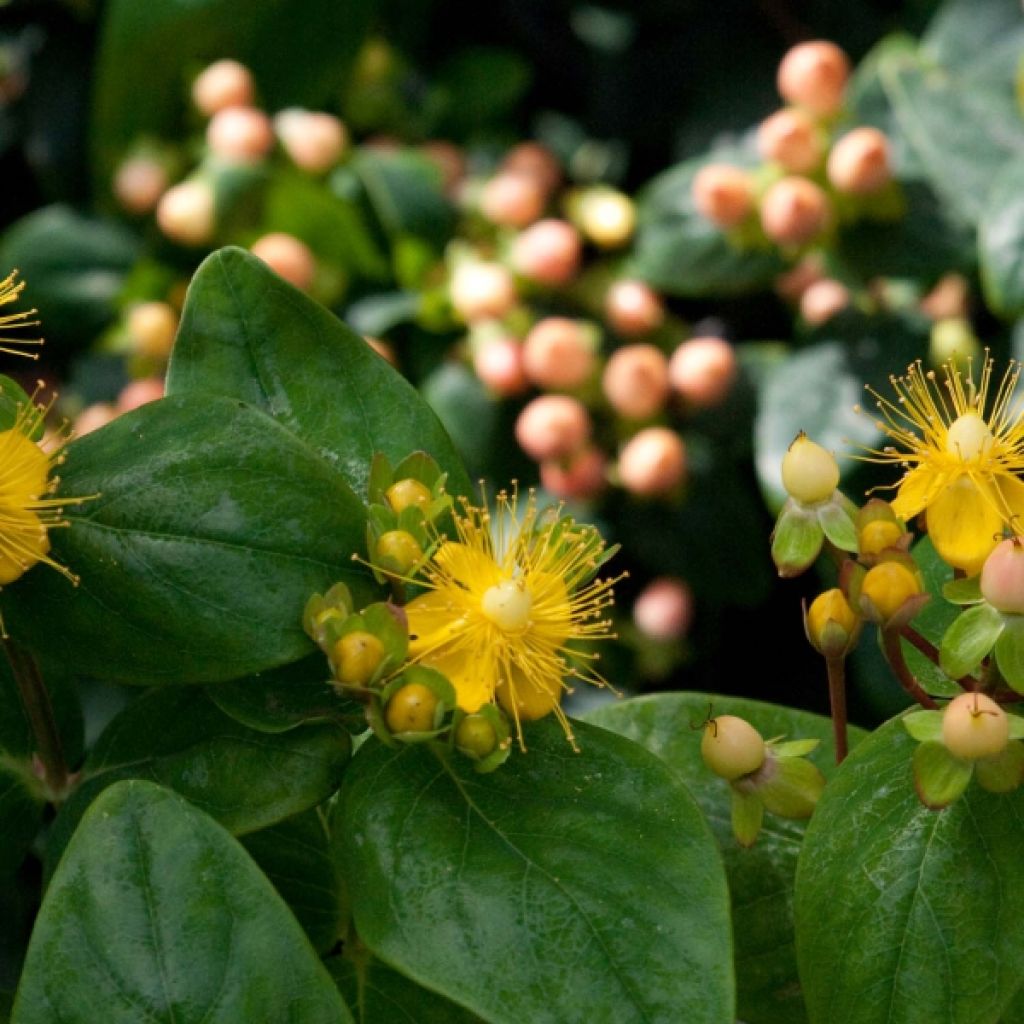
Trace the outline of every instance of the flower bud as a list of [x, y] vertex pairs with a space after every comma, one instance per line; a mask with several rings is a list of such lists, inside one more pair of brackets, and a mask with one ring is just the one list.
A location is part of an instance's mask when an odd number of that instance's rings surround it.
[[484, 342], [476, 348], [473, 357], [473, 366], [477, 375], [490, 391], [499, 396], [506, 397], [522, 394], [530, 385], [524, 370], [522, 346], [512, 337], [498, 337]]
[[986, 601], [1000, 612], [1012, 614], [1024, 614], [1024, 543], [1019, 536], [1000, 542], [988, 556], [981, 571], [980, 590]]
[[273, 127], [282, 147], [294, 164], [301, 169], [311, 174], [323, 174], [338, 163], [348, 144], [348, 133], [342, 121], [330, 114], [291, 107], [276, 114], [273, 119]]
[[579, 226], [588, 240], [603, 249], [615, 249], [624, 245], [632, 238], [636, 224], [636, 211], [634, 201], [628, 196], [610, 187], [595, 187], [585, 191], [580, 199], [577, 218]]
[[681, 437], [669, 428], [651, 427], [637, 433], [622, 449], [618, 464], [619, 475], [623, 486], [633, 494], [641, 496], [654, 496], [666, 494], [680, 484], [685, 477], [687, 467], [685, 446]]
[[526, 229], [514, 240], [511, 251], [511, 262], [516, 271], [529, 279], [548, 286], [564, 285], [576, 274], [582, 258], [582, 244], [579, 234], [573, 226], [567, 222], [552, 218], [539, 221]]
[[364, 630], [356, 630], [343, 635], [333, 647], [333, 663], [337, 680], [344, 685], [364, 687], [369, 683], [384, 659], [385, 651], [383, 644], [377, 636]]
[[687, 633], [693, 617], [693, 596], [689, 586], [682, 580], [662, 576], [650, 582], [635, 601], [633, 608], [634, 625], [646, 636], [657, 641], [666, 642], [678, 639]]
[[754, 208], [754, 190], [748, 173], [737, 167], [725, 164], [708, 164], [695, 175], [692, 188], [693, 200], [697, 210], [704, 218], [723, 228], [734, 227], [747, 218]]
[[943, 743], [952, 755], [965, 760], [972, 760], [996, 756], [1004, 750], [1009, 740], [1009, 721], [1003, 708], [986, 694], [972, 692], [961, 694], [952, 700], [943, 713], [942, 728]]
[[897, 522], [883, 519], [875, 519], [865, 524], [859, 531], [858, 542], [859, 551], [862, 556], [875, 556], [888, 549], [895, 548], [904, 535], [904, 530]]
[[168, 173], [161, 163], [149, 157], [138, 156], [127, 159], [119, 165], [114, 177], [113, 188], [114, 195], [125, 210], [135, 215], [142, 215], [152, 211], [169, 185]]
[[731, 782], [757, 771], [763, 765], [765, 758], [765, 743], [760, 733], [744, 719], [730, 715], [722, 715], [711, 719], [705, 724], [700, 749], [704, 764], [718, 776]]
[[697, 408], [708, 408], [720, 404], [730, 391], [739, 372], [733, 347], [724, 339], [716, 337], [698, 337], [686, 341], [679, 345], [673, 354], [669, 363], [669, 377], [673, 390], [690, 405]]
[[605, 298], [605, 314], [610, 324], [617, 333], [628, 336], [646, 333], [657, 329], [663, 324], [665, 317], [664, 305], [655, 291], [647, 284], [638, 280], [620, 280], [613, 283], [609, 288]]
[[208, 182], [200, 180], [190, 180], [176, 185], [167, 190], [160, 199], [156, 211], [156, 221], [161, 230], [169, 239], [182, 245], [197, 246], [208, 243], [212, 238], [215, 226], [215, 202], [213, 190]]
[[545, 395], [532, 400], [520, 413], [515, 426], [515, 435], [520, 445], [527, 454], [537, 461], [564, 458], [579, 450], [588, 439], [591, 431], [591, 421], [585, 406], [575, 398], [559, 395]]
[[392, 530], [383, 533], [377, 541], [375, 553], [376, 559], [382, 569], [407, 576], [424, 558], [423, 552], [417, 540], [407, 530]]
[[860, 592], [862, 603], [865, 598], [877, 614], [883, 623], [892, 618], [909, 599], [921, 593], [922, 589], [915, 575], [904, 565], [895, 561], [886, 561], [878, 564], [869, 569], [862, 582]]
[[800, 312], [804, 320], [812, 327], [819, 327], [847, 308], [850, 303], [850, 294], [847, 288], [839, 282], [831, 279], [823, 279], [812, 284], [805, 290], [800, 300]]
[[546, 191], [534, 176], [505, 171], [496, 175], [485, 184], [480, 194], [480, 209], [484, 216], [494, 224], [506, 227], [524, 228], [540, 218], [546, 205]]
[[127, 325], [137, 353], [144, 356], [157, 359], [166, 359], [172, 349], [178, 326], [178, 316], [173, 308], [165, 302], [151, 301], [134, 306], [129, 313]]
[[142, 378], [131, 382], [123, 388], [118, 397], [117, 408], [119, 413], [129, 412], [145, 404], [159, 399], [164, 396], [164, 381], [159, 378], [152, 377], [150, 378]]
[[212, 118], [207, 126], [206, 141], [211, 151], [219, 158], [227, 162], [241, 164], [259, 163], [269, 152], [274, 145], [274, 135], [270, 120], [264, 111], [245, 106], [235, 106], [220, 110]]
[[619, 415], [629, 419], [646, 419], [655, 415], [663, 408], [669, 392], [669, 376], [668, 363], [662, 351], [650, 344], [635, 344], [622, 347], [614, 352], [606, 365], [602, 380], [603, 391], [610, 404]]
[[809, 642], [825, 657], [838, 657], [848, 652], [859, 631], [859, 618], [851, 607], [842, 591], [836, 587], [817, 596], [806, 612], [805, 626]]
[[826, 227], [830, 217], [831, 208], [828, 198], [821, 188], [808, 179], [791, 175], [775, 183], [764, 195], [761, 205], [761, 223], [766, 235], [777, 243], [798, 245], [813, 241]]
[[890, 181], [892, 176], [889, 158], [889, 145], [886, 136], [876, 128], [866, 126], [857, 128], [845, 135], [834, 144], [827, 161], [827, 175], [830, 182], [837, 191], [854, 195], [867, 195], [878, 191]]
[[758, 148], [763, 158], [781, 165], [787, 172], [798, 174], [808, 173], [816, 169], [821, 162], [823, 155], [823, 145], [817, 124], [806, 112], [798, 108], [788, 108], [779, 111], [764, 120], [758, 128], [757, 137]]
[[833, 43], [826, 41], [813, 41], [800, 44], [790, 49], [785, 55], [778, 68], [777, 83], [779, 93], [786, 101], [805, 108], [816, 115], [829, 115], [838, 111], [842, 105], [850, 68], [849, 60], [841, 49]]
[[549, 317], [540, 321], [530, 330], [523, 343], [523, 368], [528, 379], [537, 386], [549, 389], [570, 389], [578, 387], [587, 381], [594, 371], [595, 363], [594, 345], [590, 334], [581, 322], [561, 317]]
[[255, 88], [252, 75], [248, 68], [235, 60], [223, 59], [213, 63], [197, 76], [192, 86], [192, 97], [196, 108], [202, 115], [209, 117], [226, 108], [251, 106], [255, 96]]
[[439, 703], [438, 698], [430, 688], [421, 683], [410, 683], [403, 686], [392, 695], [385, 708], [385, 720], [389, 730], [393, 733], [427, 732], [435, 728], [435, 716]]
[[557, 187], [561, 179], [561, 168], [557, 159], [547, 148], [538, 143], [528, 141], [519, 144], [512, 148], [502, 161], [501, 169], [534, 177], [546, 192], [551, 192]]
[[840, 471], [833, 455], [801, 432], [792, 443], [782, 461], [782, 483], [788, 494], [799, 503], [809, 505], [826, 501], [831, 498], [839, 483]]
[[111, 403], [94, 403], [78, 414], [74, 421], [74, 436], [81, 437], [108, 424], [118, 417], [118, 411]]
[[317, 267], [315, 257], [307, 245], [292, 235], [282, 232], [275, 232], [263, 236], [251, 245], [250, 251], [263, 262], [281, 278], [302, 291], [308, 291], [315, 279]]
[[450, 294], [453, 307], [462, 319], [468, 323], [488, 318], [500, 319], [508, 313], [516, 301], [516, 291], [514, 282], [508, 270], [500, 264], [481, 262], [466, 262], [455, 269], [450, 282]]
[[606, 459], [604, 453], [596, 447], [589, 446], [562, 459], [543, 461], [540, 466], [540, 481], [545, 490], [557, 498], [585, 500], [594, 497], [606, 487]]
[[463, 753], [477, 760], [481, 760], [487, 757], [497, 749], [499, 738], [493, 724], [485, 714], [474, 713], [464, 716], [455, 731], [455, 746]]

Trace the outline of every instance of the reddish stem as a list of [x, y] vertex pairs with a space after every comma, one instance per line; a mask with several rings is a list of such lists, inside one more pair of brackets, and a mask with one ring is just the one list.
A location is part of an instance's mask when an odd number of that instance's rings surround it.
[[831, 713], [834, 734], [836, 763], [840, 764], [848, 754], [847, 716], [845, 680], [845, 659], [841, 657], [826, 657]]
[[880, 633], [883, 653], [891, 669], [906, 692], [923, 707], [930, 710], [936, 710], [938, 706], [931, 696], [926, 693], [907, 666], [903, 655], [899, 631], [882, 629]]

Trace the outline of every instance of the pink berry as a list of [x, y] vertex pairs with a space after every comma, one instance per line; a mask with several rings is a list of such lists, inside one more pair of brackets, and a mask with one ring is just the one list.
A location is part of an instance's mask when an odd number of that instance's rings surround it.
[[889, 156], [889, 144], [886, 135], [876, 128], [864, 126], [854, 129], [836, 142], [828, 156], [827, 173], [830, 182], [837, 191], [855, 195], [866, 195], [876, 192], [888, 184], [892, 177]]
[[521, 412], [516, 422], [515, 431], [516, 438], [525, 452], [537, 461], [566, 458], [580, 449], [589, 438], [591, 430], [590, 416], [582, 403], [571, 397], [560, 395], [543, 395], [531, 401]]
[[824, 231], [830, 218], [831, 208], [828, 198], [822, 189], [807, 178], [791, 176], [782, 179], [772, 186], [763, 197], [761, 205], [761, 222], [766, 235], [779, 244], [804, 244], [814, 239]]
[[549, 317], [538, 322], [528, 333], [523, 345], [523, 368], [528, 379], [537, 386], [550, 389], [571, 389], [581, 386], [593, 373], [595, 362], [594, 346], [586, 329], [580, 322], [560, 317]]
[[132, 214], [141, 215], [148, 213], [154, 208], [168, 186], [168, 176], [164, 167], [154, 159], [140, 156], [130, 158], [122, 163], [116, 171], [113, 186], [114, 194], [123, 208]]
[[274, 135], [270, 120], [263, 111], [247, 106], [234, 106], [219, 110], [212, 118], [207, 126], [206, 141], [211, 151], [219, 158], [227, 162], [245, 164], [258, 163], [268, 154], [274, 143]]
[[178, 315], [168, 303], [155, 301], [140, 304], [132, 308], [128, 316], [128, 330], [134, 342], [136, 352], [144, 356], [157, 359], [167, 359], [173, 346], [178, 326]]
[[635, 344], [622, 347], [615, 351], [607, 363], [602, 380], [604, 394], [615, 411], [624, 418], [642, 420], [654, 416], [663, 408], [669, 392], [668, 362], [661, 350], [651, 344]]
[[842, 105], [847, 81], [850, 73], [850, 63], [844, 52], [833, 43], [820, 40], [800, 44], [790, 49], [783, 58], [778, 69], [777, 84], [780, 95], [788, 102], [798, 105], [818, 115], [829, 115], [838, 111]]
[[502, 162], [502, 170], [524, 174], [535, 178], [544, 190], [549, 193], [557, 187], [561, 180], [562, 172], [557, 158], [545, 147], [538, 143], [527, 141], [517, 145], [510, 150]]
[[228, 107], [249, 106], [254, 102], [255, 89], [252, 75], [248, 68], [235, 60], [225, 59], [211, 64], [198, 76], [193, 84], [192, 95], [194, 104], [202, 115], [209, 117]]
[[663, 642], [678, 639], [687, 633], [693, 617], [693, 596], [689, 587], [683, 580], [661, 576], [648, 584], [636, 600], [633, 607], [633, 618], [638, 629], [648, 637]]
[[800, 313], [808, 324], [815, 327], [822, 325], [849, 306], [850, 302], [850, 294], [847, 288], [836, 280], [826, 278], [815, 282], [805, 289], [800, 299]]
[[213, 190], [208, 182], [196, 179], [178, 184], [167, 190], [159, 201], [156, 212], [156, 220], [163, 233], [172, 240], [184, 245], [197, 246], [211, 241], [215, 226], [215, 202]]
[[480, 198], [480, 210], [491, 223], [506, 227], [524, 228], [542, 216], [546, 202], [546, 193], [534, 177], [514, 172], [502, 172], [489, 180], [483, 187]]
[[500, 319], [510, 311], [516, 300], [515, 284], [509, 271], [500, 264], [483, 262], [467, 262], [458, 266], [454, 272], [450, 284], [450, 294], [454, 309], [467, 324], [487, 318]]
[[740, 168], [725, 164], [709, 164], [702, 168], [694, 178], [692, 189], [694, 203], [699, 213], [706, 219], [723, 228], [734, 227], [747, 218], [754, 208], [754, 190], [748, 174]]
[[87, 407], [74, 419], [74, 434], [80, 437], [90, 433], [106, 425], [118, 417], [118, 410], [112, 405], [108, 403], [96, 403]]
[[564, 285], [577, 273], [582, 257], [582, 242], [578, 232], [570, 223], [556, 219], [546, 219], [537, 222], [520, 233], [513, 243], [511, 251], [511, 261], [515, 270], [526, 278], [548, 286]]
[[118, 397], [117, 404], [118, 412], [123, 413], [128, 412], [148, 403], [162, 398], [164, 394], [164, 381], [159, 378], [142, 378], [131, 382], [123, 388]]
[[980, 580], [981, 592], [986, 601], [1001, 612], [1013, 614], [1024, 614], [1024, 545], [1019, 537], [1000, 541], [983, 564]]
[[738, 368], [733, 347], [724, 339], [717, 337], [698, 337], [684, 342], [674, 351], [669, 364], [669, 376], [672, 387], [687, 403], [698, 408], [708, 408], [721, 403], [729, 393], [738, 374]]
[[473, 359], [474, 370], [482, 382], [495, 394], [504, 397], [522, 394], [530, 385], [524, 371], [522, 347], [515, 339], [508, 337], [497, 337], [484, 342], [476, 348]]
[[823, 146], [817, 125], [806, 112], [798, 108], [787, 108], [779, 111], [764, 120], [758, 128], [757, 139], [759, 151], [765, 159], [779, 164], [787, 171], [793, 173], [807, 173], [817, 169], [823, 157]]
[[618, 333], [628, 336], [646, 333], [657, 329], [663, 324], [665, 316], [664, 305], [655, 291], [647, 284], [638, 280], [627, 279], [614, 282], [609, 288], [605, 298], [605, 313], [610, 324]]
[[279, 276], [300, 290], [308, 291], [316, 277], [316, 260], [308, 246], [290, 234], [279, 232], [264, 235], [251, 245], [250, 251], [267, 265]]
[[583, 500], [597, 496], [606, 486], [606, 458], [601, 450], [593, 446], [588, 446], [562, 460], [546, 460], [540, 464], [540, 478], [542, 486], [556, 498]]
[[336, 165], [347, 147], [348, 133], [342, 121], [330, 114], [294, 108], [279, 112], [273, 119], [274, 128], [284, 150], [297, 167], [312, 174], [322, 174]]
[[652, 427], [640, 431], [625, 445], [620, 454], [618, 465], [619, 476], [625, 489], [638, 496], [653, 496], [664, 495], [678, 486], [685, 478], [687, 466], [685, 446], [680, 436], [670, 429], [661, 427]]

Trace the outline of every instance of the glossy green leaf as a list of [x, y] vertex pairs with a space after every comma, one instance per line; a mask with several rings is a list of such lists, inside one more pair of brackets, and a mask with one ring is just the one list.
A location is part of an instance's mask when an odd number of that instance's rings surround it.
[[721, 864], [705, 822], [684, 788], [657, 759], [633, 743], [585, 724], [574, 730], [581, 752], [573, 753], [557, 723], [549, 719], [527, 730], [528, 754], [516, 753], [495, 773], [479, 776], [466, 758], [440, 759], [422, 745], [393, 751], [371, 739], [361, 748], [348, 773], [331, 821], [344, 876], [350, 886], [356, 931], [373, 952], [412, 978], [478, 1013], [493, 1024], [558, 1024], [584, 1015], [595, 1024], [667, 1020], [730, 1022], [734, 1020], [727, 896]]
[[927, 710], [918, 710], [905, 713], [901, 719], [904, 727], [909, 735], [919, 742], [937, 741], [941, 739], [943, 715], [941, 711]]
[[974, 764], [975, 777], [982, 788], [994, 793], [1008, 793], [1017, 789], [1024, 781], [1024, 745], [1018, 741], [1011, 741], [999, 755], [979, 760]]
[[27, 763], [16, 761], [0, 751], [0, 877], [4, 877], [16, 870], [23, 860], [42, 823], [44, 802]]
[[28, 395], [16, 381], [4, 375], [0, 375], [0, 430], [7, 430], [13, 427], [20, 411], [29, 403], [30, 399]]
[[988, 604], [980, 604], [961, 612], [943, 636], [940, 651], [940, 663], [943, 671], [953, 680], [972, 673], [991, 651], [1004, 628], [1004, 617]]
[[265, 828], [322, 802], [338, 788], [352, 748], [349, 734], [336, 725], [326, 723], [305, 725], [277, 735], [250, 730], [224, 714], [200, 689], [175, 687], [154, 690], [140, 697], [116, 716], [97, 741], [83, 767], [81, 783], [61, 809], [48, 838], [47, 860], [53, 865], [86, 810], [102, 791], [121, 779], [147, 779], [173, 789], [219, 821], [227, 829], [237, 835]]
[[962, 795], [972, 777], [972, 764], [954, 756], [941, 741], [924, 741], [914, 750], [912, 760], [915, 788], [920, 799], [929, 809], [942, 810]]
[[1021, 18], [1020, 5], [1013, 0], [944, 0], [921, 40], [922, 52], [948, 68], [962, 72], [979, 70], [999, 60], [1000, 51], [1009, 51], [1018, 58], [1024, 38], [1024, 23]]
[[308, 596], [342, 579], [365, 599], [373, 594], [369, 576], [351, 561], [364, 544], [364, 508], [342, 479], [316, 452], [268, 417], [238, 401], [207, 394], [189, 394], [152, 402], [72, 444], [61, 473], [61, 494], [100, 496], [66, 511], [71, 528], [51, 532], [54, 556], [82, 577], [77, 589], [55, 572], [39, 567], [0, 594], [10, 633], [40, 651], [51, 651], [59, 633], [61, 654], [80, 672], [127, 683], [200, 682], [228, 679], [296, 659], [312, 648], [300, 621]]
[[948, 602], [959, 605], [967, 605], [977, 603], [983, 600], [980, 590], [980, 575], [958, 579], [951, 579], [944, 583], [941, 590], [941, 595]]
[[1000, 672], [1013, 689], [1020, 693], [1024, 693], [1024, 617], [1017, 615], [1005, 615], [1003, 619], [1004, 627], [995, 643], [994, 655]]
[[326, 0], [306, 0], [301, 4], [283, 3], [279, 0], [251, 0], [241, 18], [234, 0], [155, 0], [140, 4], [130, 0], [115, 0], [105, 5], [94, 97], [92, 135], [96, 181], [105, 188], [113, 164], [142, 134], [176, 138], [189, 111], [188, 79], [211, 60], [229, 56], [239, 58], [253, 70], [263, 105], [272, 111], [295, 104], [318, 107], [332, 101], [344, 85], [375, 8], [375, 0], [348, 0], [341, 4]]
[[368, 952], [361, 951], [362, 960], [358, 963], [340, 956], [330, 958], [324, 962], [354, 1014], [356, 1024], [481, 1024], [481, 1019], [469, 1011], [418, 985], [413, 981], [370, 956]]
[[192, 280], [168, 376], [168, 393], [215, 393], [239, 399], [267, 412], [319, 456], [326, 471], [337, 473], [359, 494], [364, 495], [371, 459], [380, 450], [396, 463], [417, 449], [429, 452], [447, 473], [451, 493], [468, 493], [470, 485], [456, 453], [436, 416], [402, 377], [334, 315], [280, 279], [263, 262], [238, 248], [215, 251], [202, 265]]
[[329, 838], [325, 820], [318, 809], [312, 809], [268, 828], [245, 835], [241, 840], [243, 846], [272, 883], [302, 926], [315, 950], [322, 955], [330, 950], [341, 937], [344, 911], [341, 885], [329, 847]]
[[120, 782], [100, 796], [81, 823], [49, 887], [34, 930], [12, 1017], [14, 1024], [139, 1024], [144, 1021], [180, 1024], [341, 1024], [352, 1021], [339, 993], [281, 898], [239, 845], [220, 826], [176, 794], [146, 781]]
[[733, 790], [731, 794], [731, 817], [733, 833], [737, 842], [742, 846], [748, 848], [754, 845], [762, 828], [764, 815], [764, 805], [757, 795]]
[[978, 239], [981, 272], [986, 298], [990, 307], [1007, 318], [1021, 316], [1024, 312], [1024, 160], [1018, 160], [1009, 164], [994, 181], [980, 221]]
[[[932, 597], [912, 620], [912, 628], [935, 647], [939, 647], [947, 630], [960, 613], [960, 609], [945, 595], [950, 584], [964, 581], [952, 581], [953, 570], [939, 557], [929, 537], [925, 536], [913, 545], [912, 554], [924, 580], [926, 590]], [[923, 653], [904, 636], [900, 641], [907, 665], [926, 691], [933, 696], [951, 697], [961, 693], [961, 688], [932, 659]]]
[[[675, 693], [654, 695], [607, 703], [588, 714], [587, 719], [644, 745], [659, 757], [685, 782], [712, 827], [724, 857], [731, 892], [739, 1018], [751, 1024], [797, 1024], [806, 1020], [795, 959], [792, 903], [796, 863], [806, 823], [766, 815], [755, 845], [743, 850], [734, 838], [730, 818], [730, 788], [705, 766], [700, 755], [700, 725], [711, 711], [716, 714], [734, 714], [749, 721], [766, 737], [784, 736], [789, 740], [804, 738], [820, 740], [809, 759], [828, 776], [835, 769], [831, 722], [823, 717], [756, 701], [701, 693]], [[852, 726], [848, 732], [851, 749], [867, 734]]]
[[925, 809], [915, 794], [910, 762], [917, 745], [895, 718], [858, 746], [831, 779], [806, 834], [797, 873], [796, 906], [798, 957], [810, 1019], [815, 1024], [877, 1024], [898, 1020], [904, 1024], [963, 1024], [996, 1021], [1024, 979], [1024, 863], [1020, 856], [1024, 794], [991, 795], [972, 784], [961, 798], [941, 813]]

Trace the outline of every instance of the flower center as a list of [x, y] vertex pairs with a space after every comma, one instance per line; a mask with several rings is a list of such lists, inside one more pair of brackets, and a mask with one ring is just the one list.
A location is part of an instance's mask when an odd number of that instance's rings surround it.
[[507, 580], [488, 588], [483, 595], [481, 603], [482, 612], [488, 619], [505, 632], [520, 632], [527, 627], [533, 602], [529, 592], [513, 580]]
[[973, 411], [962, 415], [951, 424], [947, 432], [946, 447], [948, 452], [959, 456], [962, 461], [971, 461], [988, 454], [994, 440], [994, 435], [981, 416]]

